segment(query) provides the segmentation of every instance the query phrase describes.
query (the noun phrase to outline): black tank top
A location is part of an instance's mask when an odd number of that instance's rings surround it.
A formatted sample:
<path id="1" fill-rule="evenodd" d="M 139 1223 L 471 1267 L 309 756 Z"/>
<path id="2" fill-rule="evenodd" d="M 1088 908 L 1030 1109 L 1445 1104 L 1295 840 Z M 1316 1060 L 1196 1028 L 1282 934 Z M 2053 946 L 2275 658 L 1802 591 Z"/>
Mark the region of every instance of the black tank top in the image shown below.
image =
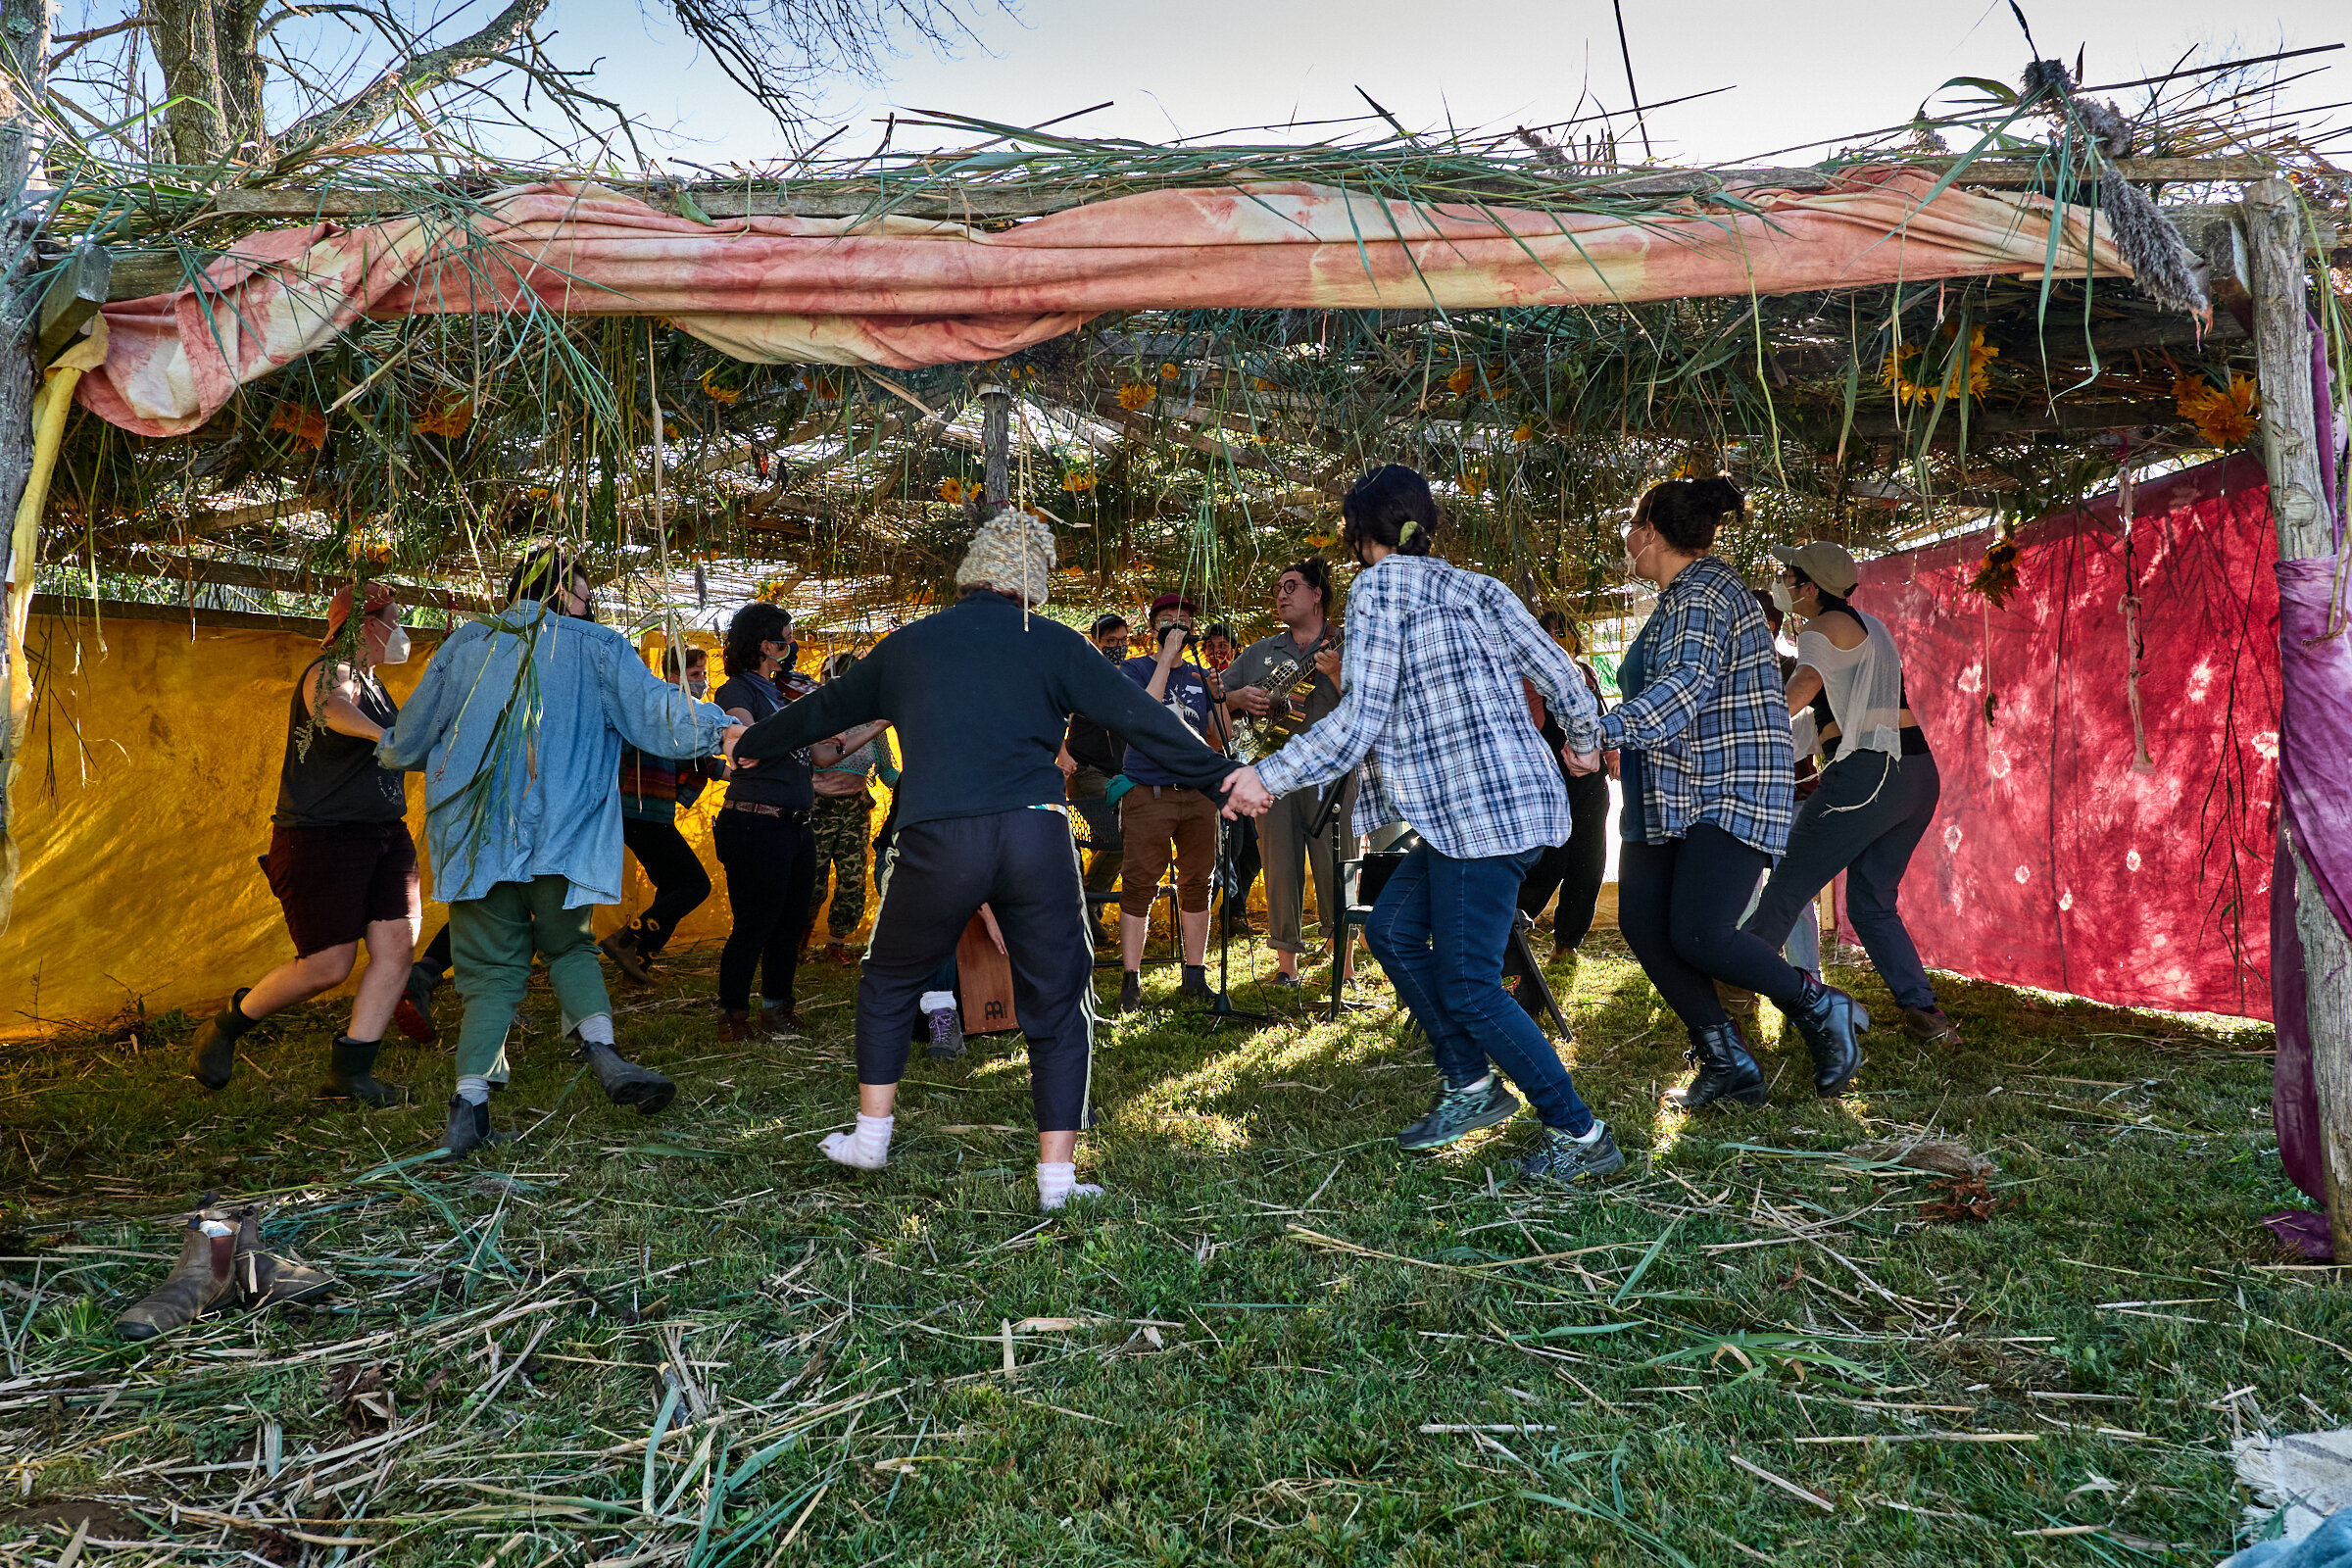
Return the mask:
<path id="1" fill-rule="evenodd" d="M 307 750 L 302 743 L 303 732 L 312 725 L 303 693 L 324 660 L 305 667 L 291 695 L 278 801 L 271 821 L 284 826 L 322 827 L 390 823 L 406 818 L 406 803 L 401 775 L 376 763 L 374 742 L 337 733 L 320 721 L 311 732 Z M 399 710 L 371 672 L 358 679 L 355 705 L 369 719 L 388 728 L 396 720 Z"/>

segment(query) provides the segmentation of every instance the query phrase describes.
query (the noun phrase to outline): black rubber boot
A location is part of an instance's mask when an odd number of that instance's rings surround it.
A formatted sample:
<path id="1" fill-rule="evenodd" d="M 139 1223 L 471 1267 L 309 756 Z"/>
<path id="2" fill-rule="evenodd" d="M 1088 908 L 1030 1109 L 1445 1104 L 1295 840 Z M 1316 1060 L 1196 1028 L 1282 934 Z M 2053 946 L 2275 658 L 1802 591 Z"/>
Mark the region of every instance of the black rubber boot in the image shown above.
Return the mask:
<path id="1" fill-rule="evenodd" d="M 1871 1028 L 1868 1011 L 1847 994 L 1809 978 L 1797 1006 L 1788 1016 L 1803 1038 L 1813 1058 L 1815 1088 L 1822 1099 L 1843 1095 L 1856 1077 L 1863 1060 L 1857 1036 Z"/>
<path id="2" fill-rule="evenodd" d="M 674 1099 L 675 1084 L 664 1075 L 621 1057 L 611 1045 L 582 1043 L 581 1055 L 595 1071 L 612 1103 L 633 1107 L 643 1116 L 660 1112 Z"/>
<path id="3" fill-rule="evenodd" d="M 199 1025 L 192 1041 L 190 1072 L 203 1087 L 216 1092 L 226 1087 L 232 1078 L 238 1041 L 259 1021 L 243 1016 L 238 1006 L 251 988 L 243 988 L 235 992 L 229 1004 L 218 1014 Z"/>
<path id="4" fill-rule="evenodd" d="M 371 1076 L 371 1069 L 380 1050 L 380 1042 L 361 1042 L 339 1035 L 331 1050 L 329 1075 L 319 1091 L 320 1098 L 354 1100 L 378 1108 L 400 1102 L 406 1096 L 399 1086 L 384 1084 Z"/>
<path id="5" fill-rule="evenodd" d="M 1204 965 L 1185 964 L 1182 968 L 1180 994 L 1198 1001 L 1213 1002 L 1217 994 L 1206 981 Z"/>
<path id="6" fill-rule="evenodd" d="M 509 1141 L 511 1135 L 496 1133 L 491 1129 L 488 1103 L 472 1104 L 460 1096 L 454 1096 L 449 1103 L 449 1124 L 438 1147 L 449 1159 L 462 1158 L 486 1146 L 492 1146 Z"/>
<path id="7" fill-rule="evenodd" d="M 1767 1103 L 1768 1086 L 1736 1022 L 1729 1022 L 1690 1029 L 1691 1050 L 1685 1056 L 1699 1069 L 1690 1084 L 1664 1097 L 1667 1103 L 1691 1111 L 1727 1099 L 1753 1108 Z"/>
<path id="8" fill-rule="evenodd" d="M 1114 1013 L 1126 1013 L 1140 1009 L 1143 1004 L 1139 972 L 1132 970 L 1122 972 L 1120 992 L 1110 1010 Z"/>

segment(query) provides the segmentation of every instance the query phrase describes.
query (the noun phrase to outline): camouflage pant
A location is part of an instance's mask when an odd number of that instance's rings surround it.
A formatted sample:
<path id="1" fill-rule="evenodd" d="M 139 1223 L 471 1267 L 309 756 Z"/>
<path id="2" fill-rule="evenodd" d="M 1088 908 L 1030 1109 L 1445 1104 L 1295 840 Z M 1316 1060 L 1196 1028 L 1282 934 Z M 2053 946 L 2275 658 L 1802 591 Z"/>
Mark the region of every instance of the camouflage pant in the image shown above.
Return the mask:
<path id="1" fill-rule="evenodd" d="M 818 862 L 816 896 L 821 896 L 827 869 L 833 873 L 833 887 L 827 921 L 830 938 L 843 943 L 857 930 L 865 912 L 868 874 L 867 848 L 872 801 L 866 794 L 842 797 L 817 797 L 809 820 L 817 851 Z"/>

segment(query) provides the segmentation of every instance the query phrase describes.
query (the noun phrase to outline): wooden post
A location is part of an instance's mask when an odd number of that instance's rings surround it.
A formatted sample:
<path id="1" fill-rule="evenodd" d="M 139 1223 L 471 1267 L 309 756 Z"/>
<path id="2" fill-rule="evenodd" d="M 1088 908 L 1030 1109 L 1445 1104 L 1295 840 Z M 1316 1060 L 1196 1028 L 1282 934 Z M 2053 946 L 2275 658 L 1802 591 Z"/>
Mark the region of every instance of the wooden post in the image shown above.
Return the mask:
<path id="1" fill-rule="evenodd" d="M 2280 560 L 2325 559 L 2335 553 L 2329 503 L 2323 482 L 2312 371 L 2312 338 L 2302 215 L 2291 186 L 2284 179 L 2266 179 L 2250 187 L 2243 204 L 2267 467 Z M 2322 898 L 2300 846 L 2294 847 L 2292 866 L 2275 866 L 2273 874 L 2296 876 L 2297 927 L 2305 950 L 2307 1015 L 2318 1100 L 2328 1210 L 2338 1261 L 2352 1261 L 2352 941 Z"/>
<path id="2" fill-rule="evenodd" d="M 33 345 L 38 331 L 38 302 L 27 295 L 26 280 L 36 270 L 34 244 L 45 210 L 41 131 L 35 105 L 24 96 L 43 91 L 53 0 L 0 0 L 0 584 L 15 584 L 14 593 L 0 597 L 0 611 L 14 615 L 16 595 L 32 593 L 33 562 L 16 560 L 11 527 L 32 462 L 31 403 L 35 387 Z M 13 904 L 17 856 L 12 838 L 11 781 L 23 737 L 16 732 L 25 672 L 18 667 L 7 623 L 0 623 L 0 931 L 5 929 Z"/>
<path id="3" fill-rule="evenodd" d="M 985 515 L 991 515 L 1009 502 L 1010 397 L 1008 388 L 1001 384 L 988 384 L 978 389 L 983 408 L 984 491 Z"/>

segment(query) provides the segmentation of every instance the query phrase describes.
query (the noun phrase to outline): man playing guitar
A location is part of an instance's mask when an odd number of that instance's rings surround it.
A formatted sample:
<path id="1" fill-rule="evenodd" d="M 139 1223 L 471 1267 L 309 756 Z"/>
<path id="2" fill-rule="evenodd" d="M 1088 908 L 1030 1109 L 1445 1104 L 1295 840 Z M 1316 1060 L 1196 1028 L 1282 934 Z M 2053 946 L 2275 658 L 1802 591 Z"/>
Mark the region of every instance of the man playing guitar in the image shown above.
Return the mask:
<path id="1" fill-rule="evenodd" d="M 1340 629 L 1327 619 L 1332 585 L 1326 562 L 1311 556 L 1284 569 L 1276 585 L 1275 612 L 1285 629 L 1246 648 L 1224 672 L 1225 704 L 1236 716 L 1248 721 L 1244 760 L 1255 762 L 1333 710 L 1340 702 Z M 1329 885 L 1331 856 L 1307 842 L 1307 831 L 1318 811 L 1323 791 L 1309 787 L 1280 798 L 1258 824 L 1268 913 L 1268 944 L 1276 956 L 1279 985 L 1296 986 L 1301 942 L 1304 872 L 1312 866 L 1319 913 L 1328 934 L 1341 890 Z M 1337 821 L 1344 840 L 1350 835 L 1355 780 L 1348 780 Z"/>

